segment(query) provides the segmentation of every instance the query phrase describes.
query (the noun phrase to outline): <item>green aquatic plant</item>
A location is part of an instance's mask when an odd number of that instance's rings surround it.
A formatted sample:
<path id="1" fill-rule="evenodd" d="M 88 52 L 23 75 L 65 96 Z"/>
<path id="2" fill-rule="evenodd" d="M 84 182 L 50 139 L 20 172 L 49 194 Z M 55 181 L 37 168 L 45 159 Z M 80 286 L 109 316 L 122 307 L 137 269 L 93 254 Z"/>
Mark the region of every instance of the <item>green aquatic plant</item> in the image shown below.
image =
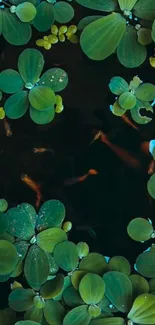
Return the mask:
<path id="1" fill-rule="evenodd" d="M 153 108 L 150 103 L 150 102 L 154 100 L 155 96 L 155 87 L 153 84 L 149 83 L 143 83 L 138 76 L 136 76 L 128 83 L 121 77 L 113 77 L 109 83 L 109 87 L 112 93 L 116 95 L 117 95 L 116 100 L 113 105 L 110 105 L 110 109 L 114 115 L 119 116 L 123 116 L 126 112 L 130 111 L 131 116 L 134 121 L 139 124 L 146 124 L 153 120 L 151 118 L 143 115 L 143 117 L 140 112 L 142 108 L 153 113 Z"/>
<path id="2" fill-rule="evenodd" d="M 5 93 L 9 94 L 13 94 L 5 101 L 4 108 L 6 116 L 12 119 L 17 119 L 23 116 L 29 108 L 29 113 L 31 118 L 35 123 L 40 124 L 44 124 L 48 123 L 52 121 L 55 115 L 55 105 L 62 106 L 56 101 L 60 102 L 60 96 L 56 96 L 54 92 L 58 92 L 62 90 L 67 86 L 68 82 L 68 75 L 63 69 L 59 68 L 53 68 L 47 71 L 40 77 L 42 71 L 44 66 L 44 58 L 40 51 L 33 49 L 25 49 L 20 55 L 18 59 L 18 68 L 19 72 L 12 69 L 8 69 L 4 70 L 0 73 L 0 89 Z"/>
<path id="3" fill-rule="evenodd" d="M 146 0 L 75 0 L 80 4 L 85 7 L 107 13 L 111 13 L 103 17 L 100 15 L 86 17 L 79 22 L 79 29 L 82 30 L 80 41 L 81 47 L 84 52 L 90 59 L 97 60 L 103 60 L 112 54 L 116 52 L 118 59 L 122 65 L 128 68 L 132 68 L 137 67 L 145 61 L 147 55 L 146 46 L 152 42 L 152 38 L 155 39 L 155 24 L 153 22 L 155 18 L 155 4 L 154 0 L 144 1 Z M 153 31 L 151 31 L 152 27 L 152 22 L 153 24 Z"/>
<path id="4" fill-rule="evenodd" d="M 0 32 L 3 36 L 10 44 L 18 46 L 26 44 L 30 39 L 32 35 L 31 22 L 35 18 L 37 11 L 35 5 L 36 7 L 37 0 L 24 1 L 22 0 L 11 0 L 7 1 L 1 1 L 0 10 Z"/>
<path id="5" fill-rule="evenodd" d="M 21 274 L 23 270 L 27 281 L 32 288 L 37 289 L 47 280 L 48 276 L 57 272 L 58 267 L 51 255 L 55 246 L 62 241 L 67 240 L 67 235 L 65 231 L 61 229 L 62 223 L 65 217 L 65 207 L 59 200 L 50 200 L 43 203 L 37 215 L 34 208 L 30 204 L 24 203 L 14 208 L 9 209 L 4 213 L 0 215 L 0 256 L 1 260 L 0 267 L 0 282 L 5 281 L 11 277 L 15 277 Z M 5 255 L 5 251 L 9 251 L 9 254 Z M 2 258 L 3 254 L 6 258 Z"/>
<path id="6" fill-rule="evenodd" d="M 59 23 L 66 23 L 70 21 L 74 16 L 74 10 L 72 6 L 68 3 L 64 1 L 50 0 L 40 2 L 37 6 L 37 13 L 32 23 L 35 28 L 40 32 L 47 31 L 55 21 Z"/>

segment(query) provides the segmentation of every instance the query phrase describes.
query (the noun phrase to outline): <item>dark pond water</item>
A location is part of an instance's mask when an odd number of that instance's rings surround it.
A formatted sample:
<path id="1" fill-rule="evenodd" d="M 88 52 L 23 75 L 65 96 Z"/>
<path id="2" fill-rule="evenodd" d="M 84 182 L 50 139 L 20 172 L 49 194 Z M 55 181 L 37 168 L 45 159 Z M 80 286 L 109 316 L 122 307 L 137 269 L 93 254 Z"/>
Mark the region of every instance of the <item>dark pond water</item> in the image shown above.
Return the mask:
<path id="1" fill-rule="evenodd" d="M 143 140 L 149 140 L 155 137 L 155 122 L 151 122 L 148 126 L 142 126 L 139 133 L 124 124 L 123 121 L 110 113 L 109 106 L 114 100 L 108 88 L 108 83 L 113 76 L 121 76 L 129 82 L 137 73 L 142 80 L 155 83 L 155 71 L 149 67 L 148 60 L 138 69 L 127 69 L 120 65 L 115 55 L 102 62 L 95 62 L 90 60 L 82 53 L 80 46 L 66 43 L 54 46 L 50 51 L 42 51 L 45 58 L 45 71 L 59 63 L 69 76 L 69 83 L 63 94 L 65 108 L 62 114 L 58 115 L 53 122 L 45 126 L 38 126 L 31 121 L 28 114 L 19 120 L 9 120 L 13 133 L 12 137 L 6 137 L 2 120 L 0 124 L 0 196 L 8 200 L 10 208 L 22 202 L 26 202 L 35 205 L 35 193 L 21 182 L 21 174 L 25 173 L 41 185 L 44 201 L 51 199 L 59 199 L 65 204 L 67 212 L 67 220 L 73 221 L 73 229 L 70 235 L 70 239 L 76 242 L 83 240 L 88 242 L 92 251 L 100 252 L 108 256 L 123 255 L 133 263 L 140 252 L 149 246 L 149 242 L 144 245 L 134 242 L 128 237 L 126 229 L 129 222 L 133 217 L 147 217 L 154 218 L 154 204 L 150 205 L 147 195 L 146 184 L 148 178 L 147 167 L 150 160 L 140 153 L 140 145 Z M 109 132 L 111 141 L 128 150 L 141 160 L 142 166 L 140 171 L 134 170 L 126 165 L 100 141 L 96 141 L 90 148 L 89 144 L 93 138 L 93 129 L 102 129 L 105 133 Z M 17 59 L 24 47 L 15 47 L 3 42 L 0 63 L 0 69 L 12 68 L 17 69 Z M 85 174 L 91 168 L 96 169 L 100 174 L 87 178 L 84 182 L 68 187 L 64 186 L 64 179 Z M 0 284 L 0 309 L 6 306 L 9 288 L 9 283 Z M 76 5 L 76 16 L 72 22 L 76 24 L 81 18 L 93 13 L 81 7 Z M 40 155 L 34 154 L 32 150 L 35 147 L 53 148 L 54 155 L 49 152 Z M 85 228 L 95 226 L 96 238 L 91 237 Z M 33 33 L 33 40 L 26 46 L 35 48 L 35 40 L 42 35 Z M 151 47 L 148 54 L 152 54 Z"/>

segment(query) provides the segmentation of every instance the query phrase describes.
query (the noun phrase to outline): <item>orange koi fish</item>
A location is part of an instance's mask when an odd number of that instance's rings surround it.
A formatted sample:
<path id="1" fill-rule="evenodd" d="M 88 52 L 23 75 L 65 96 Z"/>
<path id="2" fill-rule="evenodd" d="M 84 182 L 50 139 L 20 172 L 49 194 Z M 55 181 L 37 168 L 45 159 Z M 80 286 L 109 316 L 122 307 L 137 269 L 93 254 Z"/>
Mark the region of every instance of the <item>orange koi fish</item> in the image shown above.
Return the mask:
<path id="1" fill-rule="evenodd" d="M 41 191 L 40 184 L 38 184 L 28 176 L 26 174 L 22 174 L 21 176 L 21 180 L 36 193 L 36 207 L 38 208 L 40 205 L 41 199 L 42 201 L 42 196 Z"/>
<path id="2" fill-rule="evenodd" d="M 55 152 L 51 149 L 43 148 L 33 148 L 33 152 L 35 153 L 39 153 L 50 152 L 54 153 Z"/>
<path id="3" fill-rule="evenodd" d="M 102 133 L 100 137 L 101 141 L 109 147 L 122 161 L 131 167 L 136 168 L 140 168 L 141 166 L 141 164 L 139 160 L 138 160 L 129 153 L 129 152 L 122 148 L 116 145 L 109 141 L 108 136 Z"/>
<path id="4" fill-rule="evenodd" d="M 127 124 L 133 128 L 137 131 L 139 132 L 139 128 L 135 125 L 134 126 L 134 122 L 133 124 L 132 121 L 124 114 L 125 115 L 121 116 L 122 120 Z"/>
<path id="5" fill-rule="evenodd" d="M 12 136 L 12 132 L 11 127 L 7 120 L 6 119 L 6 118 L 3 119 L 4 123 L 4 127 L 6 134 L 7 137 L 11 137 Z"/>
<path id="6" fill-rule="evenodd" d="M 64 182 L 64 185 L 69 186 L 67 185 L 72 185 L 76 183 L 85 181 L 86 178 L 91 175 L 97 175 L 98 173 L 99 172 L 94 169 L 90 169 L 85 175 L 79 177 L 75 177 L 67 180 Z"/>

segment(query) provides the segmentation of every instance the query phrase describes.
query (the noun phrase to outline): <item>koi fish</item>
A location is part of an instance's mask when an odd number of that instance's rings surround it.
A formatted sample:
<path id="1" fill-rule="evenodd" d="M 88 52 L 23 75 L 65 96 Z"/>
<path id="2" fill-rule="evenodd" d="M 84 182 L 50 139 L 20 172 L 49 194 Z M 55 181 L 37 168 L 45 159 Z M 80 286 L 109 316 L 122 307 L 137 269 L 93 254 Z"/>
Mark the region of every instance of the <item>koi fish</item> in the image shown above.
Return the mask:
<path id="1" fill-rule="evenodd" d="M 36 193 L 36 207 L 38 208 L 40 205 L 41 199 L 42 201 L 42 196 L 41 191 L 40 184 L 38 184 L 28 176 L 26 174 L 22 174 L 21 176 L 21 180 L 30 188 Z"/>
<path id="2" fill-rule="evenodd" d="M 51 149 L 43 148 L 33 148 L 33 152 L 35 153 L 39 153 L 50 152 L 54 153 L 55 152 Z"/>
<path id="3" fill-rule="evenodd" d="M 137 131 L 139 132 L 139 128 L 138 127 L 134 125 L 134 122 L 133 124 L 131 120 L 130 122 L 130 120 L 125 114 L 121 116 L 122 120 L 127 124 Z"/>
<path id="4" fill-rule="evenodd" d="M 11 137 L 12 136 L 12 132 L 11 127 L 7 120 L 6 119 L 6 118 L 3 119 L 4 123 L 4 127 L 6 134 L 7 137 Z"/>
<path id="5" fill-rule="evenodd" d="M 73 184 L 85 181 L 86 178 L 91 175 L 97 175 L 98 173 L 99 172 L 94 169 L 90 169 L 85 175 L 79 177 L 75 177 L 67 180 L 64 182 L 64 185 L 68 186 L 69 185 L 73 185 Z"/>
<path id="6" fill-rule="evenodd" d="M 136 168 L 140 168 L 141 166 L 141 164 L 139 160 L 132 156 L 129 152 L 122 148 L 117 145 L 114 144 L 109 140 L 107 135 L 103 134 L 103 131 L 100 137 L 101 141 L 109 147 L 122 161 L 131 167 Z"/>

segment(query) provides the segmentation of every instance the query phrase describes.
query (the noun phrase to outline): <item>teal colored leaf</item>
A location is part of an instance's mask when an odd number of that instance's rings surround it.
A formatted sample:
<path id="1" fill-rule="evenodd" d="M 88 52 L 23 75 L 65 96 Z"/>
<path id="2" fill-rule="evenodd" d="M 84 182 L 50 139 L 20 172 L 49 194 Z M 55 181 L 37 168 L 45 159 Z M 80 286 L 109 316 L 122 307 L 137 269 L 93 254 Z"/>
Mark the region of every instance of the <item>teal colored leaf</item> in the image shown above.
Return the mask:
<path id="1" fill-rule="evenodd" d="M 22 3 L 18 5 L 17 4 L 16 10 L 16 14 L 21 21 L 24 22 L 29 22 L 33 20 L 36 15 L 37 12 L 35 7 L 32 3 L 28 2 L 23 2 L 25 3 Z"/>
<path id="2" fill-rule="evenodd" d="M 15 325 L 42 325 L 40 323 L 33 321 L 29 320 L 25 320 L 23 321 L 19 321 L 14 324 Z"/>
<path id="3" fill-rule="evenodd" d="M 62 321 L 64 317 L 65 313 L 65 309 L 59 302 L 52 300 L 47 300 L 43 311 L 44 311 L 44 316 L 46 320 L 49 325 L 62 325 Z"/>
<path id="4" fill-rule="evenodd" d="M 2 12 L 2 22 L 3 20 L 2 29 L 2 33 L 4 37 L 10 44 L 20 46 L 28 43 L 31 37 L 32 33 L 31 27 L 29 23 L 24 23 L 20 21 L 16 15 L 10 13 L 9 9 L 4 9 Z"/>
<path id="5" fill-rule="evenodd" d="M 85 17 L 82 19 L 80 21 L 77 26 L 78 26 L 78 30 L 82 30 L 91 23 L 95 21 L 100 18 L 102 18 L 102 16 L 96 15 L 92 16 L 89 16 Z"/>
<path id="6" fill-rule="evenodd" d="M 44 58 L 40 51 L 39 51 L 35 49 L 30 49 L 28 48 L 21 53 L 18 59 L 18 69 L 22 78 L 23 79 L 25 83 L 29 83 L 33 85 L 35 85 L 39 80 L 39 78 L 44 66 Z"/>
<path id="7" fill-rule="evenodd" d="M 66 72 L 63 69 L 59 68 L 53 68 L 44 73 L 42 77 L 40 78 L 39 85 L 42 86 L 50 87 L 54 92 L 58 92 L 61 91 L 66 88 L 66 87 L 68 83 L 68 76 Z"/>
<path id="8" fill-rule="evenodd" d="M 137 33 L 136 29 L 132 26 L 128 26 L 126 29 L 126 31 L 123 36 L 121 40 L 117 49 L 117 56 L 121 64 L 128 68 L 134 68 L 139 66 L 145 61 L 147 54 L 145 46 L 144 46 L 137 41 Z"/>
<path id="9" fill-rule="evenodd" d="M 132 10 L 137 1 L 138 0 L 118 0 L 119 5 L 121 10 L 123 11 L 127 10 L 125 11 L 129 11 Z"/>
<path id="10" fill-rule="evenodd" d="M 14 244 L 15 247 L 17 251 L 18 255 L 19 262 L 18 263 L 23 261 L 27 253 L 29 247 L 29 243 L 26 241 L 16 241 Z"/>
<path id="11" fill-rule="evenodd" d="M 59 269 L 59 268 L 54 259 L 52 254 L 51 253 L 47 253 L 48 258 L 49 260 L 50 270 L 50 274 L 53 275 L 57 273 Z"/>
<path id="12" fill-rule="evenodd" d="M 31 289 L 29 289 L 17 288 L 12 291 L 9 296 L 9 306 L 14 310 L 20 312 L 25 311 L 32 307 L 33 305 L 33 299 L 35 295 L 35 291 Z"/>
<path id="13" fill-rule="evenodd" d="M 150 178 L 147 183 L 147 189 L 150 195 L 154 200 L 155 198 L 155 174 L 153 174 Z"/>
<path id="14" fill-rule="evenodd" d="M 109 85 L 109 87 L 112 93 L 117 95 L 121 95 L 123 93 L 128 91 L 129 90 L 129 86 L 127 82 L 121 77 L 113 77 L 110 82 Z"/>
<path id="15" fill-rule="evenodd" d="M 41 111 L 40 111 L 36 109 L 31 106 L 30 107 L 30 116 L 34 123 L 35 122 L 37 124 L 43 125 L 51 122 L 54 118 L 55 114 L 55 110 L 54 105 L 53 106 L 48 108 L 48 109 Z"/>
<path id="16" fill-rule="evenodd" d="M 88 306 L 80 306 L 76 307 L 68 312 L 63 321 L 63 325 L 88 325 L 91 319 L 91 318 L 88 312 Z"/>
<path id="17" fill-rule="evenodd" d="M 141 275 L 145 277 L 150 278 L 154 277 L 155 271 L 155 253 L 151 252 L 144 252 L 138 256 L 136 260 L 136 266 L 137 270 Z"/>
<path id="18" fill-rule="evenodd" d="M 0 212 L 0 234 L 2 234 L 7 231 L 8 225 L 6 217 L 4 213 Z"/>
<path id="19" fill-rule="evenodd" d="M 147 112 L 148 111 L 149 111 L 153 113 L 153 108 L 150 104 L 146 102 L 142 102 L 139 100 L 137 100 L 137 102 L 134 108 L 132 108 L 130 112 L 131 114 L 132 119 L 137 123 L 140 124 L 146 124 L 152 121 L 152 118 L 148 117 L 144 115 L 142 117 L 140 110 L 145 108 Z"/>
<path id="20" fill-rule="evenodd" d="M 76 0 L 76 2 L 87 8 L 101 11 L 110 12 L 115 11 L 115 10 L 118 6 L 117 0 L 95 0 L 97 1 L 91 0 Z"/>
<path id="21" fill-rule="evenodd" d="M 105 290 L 105 284 L 103 280 L 100 276 L 96 274 L 88 273 L 82 279 L 79 286 L 79 292 L 81 296 L 81 297 L 86 304 L 92 304 L 94 305 L 100 302 L 103 297 Z"/>
<path id="22" fill-rule="evenodd" d="M 50 28 L 53 23 L 55 19 L 55 13 L 54 6 L 51 4 L 45 1 L 42 1 L 37 7 L 37 13 L 33 21 L 33 25 L 37 30 L 41 32 L 46 31 Z"/>
<path id="23" fill-rule="evenodd" d="M 15 268 L 17 264 L 18 260 L 18 256 L 17 251 L 15 247 L 11 242 L 4 240 L 0 240 L 0 275 L 6 275 L 12 272 Z"/>
<path id="24" fill-rule="evenodd" d="M 78 292 L 78 291 L 75 290 L 74 287 L 70 286 L 71 287 L 66 288 L 66 290 L 64 290 L 63 295 L 63 299 L 66 305 L 73 308 L 73 307 L 77 307 L 77 306 L 85 304 L 84 303 L 84 302 L 81 298 Z"/>
<path id="25" fill-rule="evenodd" d="M 7 280 L 11 277 L 11 273 L 4 275 L 0 275 L 0 282 L 4 282 L 9 281 Z"/>
<path id="26" fill-rule="evenodd" d="M 133 11 L 134 15 L 140 18 L 147 20 L 154 20 L 155 18 L 155 2 L 151 0 L 147 0 L 147 2 L 144 0 L 138 0 L 133 9 Z"/>
<path id="27" fill-rule="evenodd" d="M 107 315 L 105 318 L 101 317 L 103 318 L 93 319 L 91 320 L 89 324 L 90 325 L 124 325 L 126 324 L 124 319 L 120 317 L 108 317 L 107 319 Z"/>
<path id="28" fill-rule="evenodd" d="M 83 30 L 80 38 L 80 42 L 82 49 L 86 55 L 90 58 L 94 60 L 102 60 L 106 58 L 114 52 L 119 44 L 125 32 L 126 28 L 126 20 L 118 13 L 113 13 L 105 17 L 99 19 L 90 24 Z"/>
<path id="29" fill-rule="evenodd" d="M 120 272 L 116 271 L 109 271 L 103 275 L 103 279 L 105 283 L 106 287 L 105 294 L 107 297 L 116 308 L 120 311 L 124 313 L 130 310 L 132 301 L 132 285 L 128 277 L 124 274 Z"/>
<path id="30" fill-rule="evenodd" d="M 78 253 L 77 246 L 73 243 L 69 241 L 65 241 L 60 243 L 55 247 L 53 254 L 53 256 L 55 260 L 59 267 L 63 269 L 64 271 L 69 272 L 75 270 L 78 264 Z"/>
<path id="31" fill-rule="evenodd" d="M 41 248 L 36 245 L 32 245 L 26 257 L 24 268 L 24 273 L 27 281 L 30 285 L 31 287 L 35 289 L 39 289 L 42 284 L 46 281 L 49 274 L 49 263 L 48 258 L 46 254 Z"/>
<path id="32" fill-rule="evenodd" d="M 17 6 L 17 5 L 25 2 L 25 0 L 10 0 L 9 2 L 12 4 Z M 28 2 L 32 3 L 35 7 L 36 6 L 38 2 L 38 0 L 29 0 Z"/>
<path id="33" fill-rule="evenodd" d="M 48 200 L 42 205 L 39 211 L 37 220 L 36 225 L 38 231 L 49 228 L 56 227 L 54 228 L 61 227 L 63 221 L 65 217 L 66 212 L 64 204 L 58 200 Z"/>
<path id="34" fill-rule="evenodd" d="M 43 309 L 35 307 L 36 306 L 32 306 L 31 308 L 24 313 L 24 318 L 25 320 L 29 320 L 41 323 L 42 322 L 43 314 Z"/>
<path id="35" fill-rule="evenodd" d="M 18 72 L 12 69 L 5 69 L 7 70 L 3 70 L 0 74 L 0 88 L 3 92 L 11 94 L 14 93 L 18 92 L 24 88 L 24 84 L 23 81 Z"/>
<path id="36" fill-rule="evenodd" d="M 27 91 L 22 91 L 20 92 L 15 94 L 9 97 L 6 101 L 4 105 L 4 108 L 6 116 L 12 119 L 16 119 L 22 117 L 26 112 L 28 108 L 29 104 L 28 98 L 28 94 Z"/>
<path id="37" fill-rule="evenodd" d="M 74 10 L 72 6 L 70 4 L 63 1 L 59 1 L 54 4 L 54 12 L 55 20 L 59 23 L 66 23 L 70 21 L 74 16 Z"/>
<path id="38" fill-rule="evenodd" d="M 142 84 L 135 90 L 135 94 L 138 99 L 142 101 L 152 101 L 155 97 L 155 86 L 153 84 L 149 83 L 144 83 Z"/>
<path id="39" fill-rule="evenodd" d="M 29 100 L 32 107 L 38 110 L 43 110 L 49 108 L 53 105 L 55 104 L 55 94 L 51 88 L 42 86 L 36 86 L 32 88 L 29 93 Z"/>
<path id="40" fill-rule="evenodd" d="M 8 221 L 8 232 L 12 235 L 21 239 L 25 240 L 29 240 L 34 234 L 35 223 L 36 213 L 34 208 L 30 204 L 24 203 L 15 208 L 12 208 L 7 211 L 5 215 Z"/>
<path id="41" fill-rule="evenodd" d="M 40 232 L 37 236 L 37 242 L 38 246 L 44 250 L 45 251 L 52 253 L 56 245 L 61 242 L 68 240 L 66 239 L 68 238 L 66 233 L 60 228 L 51 228 L 44 230 Z"/>

